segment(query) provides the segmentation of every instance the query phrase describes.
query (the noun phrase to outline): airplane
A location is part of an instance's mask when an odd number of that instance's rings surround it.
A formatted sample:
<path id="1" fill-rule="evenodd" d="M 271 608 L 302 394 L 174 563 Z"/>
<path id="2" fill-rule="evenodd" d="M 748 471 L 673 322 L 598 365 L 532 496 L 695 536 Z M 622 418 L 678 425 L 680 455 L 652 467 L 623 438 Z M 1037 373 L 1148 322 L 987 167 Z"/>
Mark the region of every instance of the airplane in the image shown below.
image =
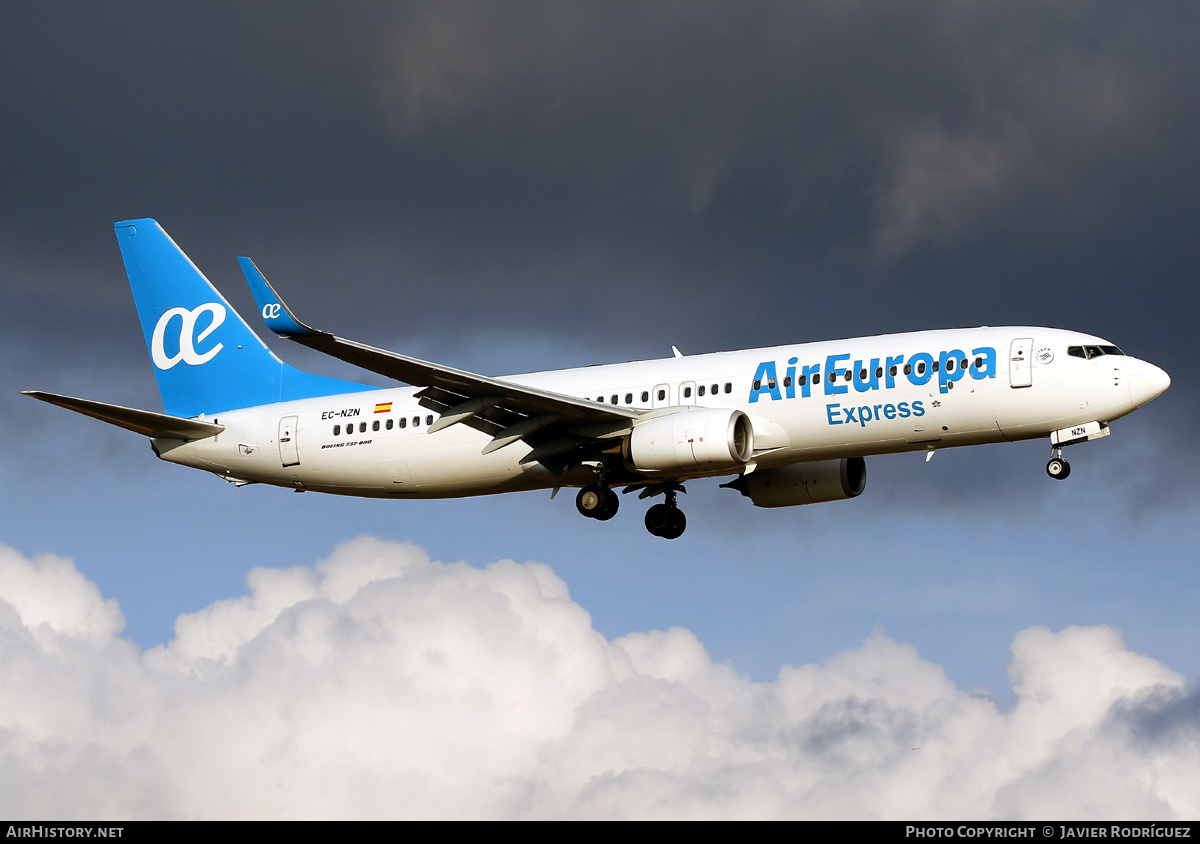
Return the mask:
<path id="1" fill-rule="evenodd" d="M 1062 449 L 1109 435 L 1109 424 L 1162 394 L 1171 385 L 1167 372 L 1094 335 L 1043 327 L 987 327 L 923 331 L 733 351 L 673 357 L 493 378 L 379 349 L 311 327 L 297 318 L 249 258 L 238 258 L 265 325 L 277 335 L 409 386 L 381 388 L 296 370 L 276 357 L 153 218 L 113 224 L 164 406 L 163 414 L 39 391 L 24 394 L 144 435 L 162 460 L 207 471 L 238 486 L 260 483 L 306 491 L 396 499 L 449 498 L 538 489 L 578 488 L 576 506 L 581 515 L 605 522 L 618 513 L 617 489 L 663 500 L 647 508 L 644 525 L 653 536 L 675 540 L 687 526 L 677 498 L 687 481 L 734 475 L 726 484 L 759 507 L 775 508 L 854 498 L 865 490 L 867 456 L 938 449 L 1050 437 L 1049 477 L 1064 481 L 1071 471 Z"/>

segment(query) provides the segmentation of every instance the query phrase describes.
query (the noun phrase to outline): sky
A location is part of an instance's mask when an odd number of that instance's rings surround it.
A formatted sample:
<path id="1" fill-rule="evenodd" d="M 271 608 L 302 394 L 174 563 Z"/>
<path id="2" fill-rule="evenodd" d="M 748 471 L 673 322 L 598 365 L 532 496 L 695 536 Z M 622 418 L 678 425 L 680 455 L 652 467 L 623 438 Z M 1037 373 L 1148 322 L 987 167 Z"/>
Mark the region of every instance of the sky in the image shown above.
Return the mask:
<path id="1" fill-rule="evenodd" d="M 1200 275 L 1200 9 L 1189 3 L 1049 2 L 563 3 L 210 3 L 193 10 L 148 3 L 6 5 L 0 13 L 0 363 L 0 815 L 13 818 L 484 817 L 1194 818 L 1200 815 L 1200 637 L 1198 383 L 1192 368 Z M 254 310 L 235 258 L 249 254 L 301 317 L 350 338 L 490 375 L 767 345 L 960 325 L 1046 325 L 1095 333 L 1170 372 L 1172 389 L 1096 442 L 1071 449 L 1067 483 L 1045 477 L 1046 441 L 870 458 L 866 493 L 852 501 L 767 511 L 708 480 L 687 485 L 688 533 L 673 543 L 648 536 L 632 495 L 609 523 L 581 519 L 570 496 L 538 492 L 455 501 L 377 502 L 245 487 L 155 460 L 145 439 L 18 395 L 34 388 L 154 410 L 162 409 L 110 224 L 146 215 L 156 218 L 237 309 Z M 296 367 L 383 386 L 386 381 L 271 337 L 274 349 Z"/>

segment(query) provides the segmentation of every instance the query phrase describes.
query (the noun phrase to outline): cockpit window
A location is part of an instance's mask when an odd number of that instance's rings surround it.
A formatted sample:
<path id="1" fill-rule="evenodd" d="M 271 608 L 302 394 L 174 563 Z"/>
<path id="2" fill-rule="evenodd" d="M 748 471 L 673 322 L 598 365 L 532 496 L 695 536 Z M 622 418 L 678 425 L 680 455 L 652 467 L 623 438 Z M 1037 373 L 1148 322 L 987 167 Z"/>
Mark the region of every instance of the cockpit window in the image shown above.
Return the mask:
<path id="1" fill-rule="evenodd" d="M 1109 345 L 1090 345 L 1088 346 L 1074 346 L 1068 347 L 1068 354 L 1077 357 L 1085 359 L 1090 359 L 1106 355 L 1125 355 L 1118 347 Z"/>

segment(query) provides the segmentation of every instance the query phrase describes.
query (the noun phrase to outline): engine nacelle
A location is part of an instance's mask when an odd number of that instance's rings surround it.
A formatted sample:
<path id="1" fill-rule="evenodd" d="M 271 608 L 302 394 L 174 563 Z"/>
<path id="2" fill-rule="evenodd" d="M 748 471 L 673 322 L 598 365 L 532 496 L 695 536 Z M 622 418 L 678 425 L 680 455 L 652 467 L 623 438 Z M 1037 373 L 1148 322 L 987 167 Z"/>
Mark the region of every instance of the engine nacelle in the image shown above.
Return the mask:
<path id="1" fill-rule="evenodd" d="M 636 424 L 627 442 L 626 460 L 638 471 L 686 472 L 693 471 L 719 471 L 723 469 L 735 469 L 746 464 L 753 455 L 753 430 L 749 419 L 743 411 L 717 408 L 700 408 L 649 419 Z"/>
<path id="2" fill-rule="evenodd" d="M 866 481 L 865 460 L 861 457 L 796 464 L 753 472 L 723 486 L 737 489 L 756 506 L 768 508 L 792 506 L 853 498 L 864 492 Z"/>

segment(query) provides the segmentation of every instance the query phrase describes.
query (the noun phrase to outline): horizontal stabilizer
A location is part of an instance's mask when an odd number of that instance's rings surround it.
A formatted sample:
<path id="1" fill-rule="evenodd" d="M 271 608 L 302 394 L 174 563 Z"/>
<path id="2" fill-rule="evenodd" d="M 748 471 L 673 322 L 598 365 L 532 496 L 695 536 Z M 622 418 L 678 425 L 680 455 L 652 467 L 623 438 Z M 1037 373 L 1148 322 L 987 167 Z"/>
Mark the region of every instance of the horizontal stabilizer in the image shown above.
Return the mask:
<path id="1" fill-rule="evenodd" d="M 39 391 L 23 391 L 23 394 L 82 414 L 149 437 L 195 440 L 213 436 L 224 430 L 225 426 L 153 412 Z"/>

